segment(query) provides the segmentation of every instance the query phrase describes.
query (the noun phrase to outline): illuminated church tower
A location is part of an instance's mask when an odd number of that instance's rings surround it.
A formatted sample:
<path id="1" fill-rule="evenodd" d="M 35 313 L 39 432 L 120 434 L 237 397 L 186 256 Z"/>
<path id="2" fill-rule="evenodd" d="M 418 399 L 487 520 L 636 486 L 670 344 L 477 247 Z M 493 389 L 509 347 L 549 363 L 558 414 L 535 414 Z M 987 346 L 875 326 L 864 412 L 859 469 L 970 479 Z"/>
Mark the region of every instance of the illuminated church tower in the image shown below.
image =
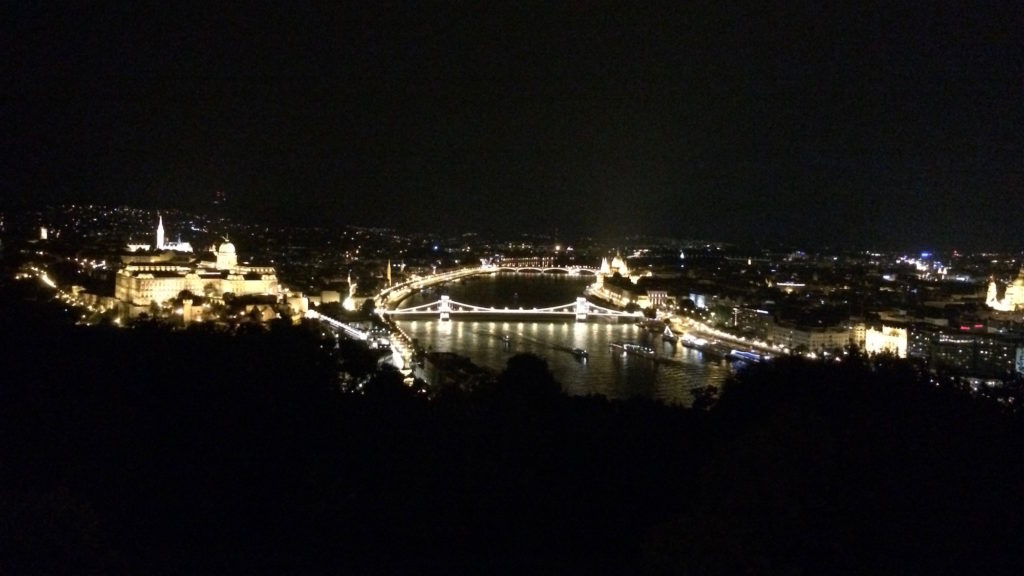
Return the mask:
<path id="1" fill-rule="evenodd" d="M 156 232 L 156 244 L 155 248 L 158 250 L 163 250 L 165 245 L 165 233 L 162 221 L 162 214 L 159 218 L 158 226 Z"/>

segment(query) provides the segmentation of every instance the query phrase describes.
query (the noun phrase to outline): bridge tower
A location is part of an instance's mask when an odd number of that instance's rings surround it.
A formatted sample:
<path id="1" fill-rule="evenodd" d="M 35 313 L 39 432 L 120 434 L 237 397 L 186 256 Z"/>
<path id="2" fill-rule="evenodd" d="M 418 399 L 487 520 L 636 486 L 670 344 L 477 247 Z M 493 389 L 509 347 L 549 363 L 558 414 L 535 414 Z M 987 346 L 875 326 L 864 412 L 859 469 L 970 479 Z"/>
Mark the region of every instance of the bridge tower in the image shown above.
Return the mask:
<path id="1" fill-rule="evenodd" d="M 577 297 L 575 307 L 576 321 L 584 321 L 587 319 L 587 315 L 589 311 L 589 303 L 585 297 Z"/>
<path id="2" fill-rule="evenodd" d="M 448 295 L 442 295 L 441 298 L 439 307 L 440 313 L 440 321 L 446 321 L 450 320 L 449 312 L 451 311 L 450 298 Z"/>

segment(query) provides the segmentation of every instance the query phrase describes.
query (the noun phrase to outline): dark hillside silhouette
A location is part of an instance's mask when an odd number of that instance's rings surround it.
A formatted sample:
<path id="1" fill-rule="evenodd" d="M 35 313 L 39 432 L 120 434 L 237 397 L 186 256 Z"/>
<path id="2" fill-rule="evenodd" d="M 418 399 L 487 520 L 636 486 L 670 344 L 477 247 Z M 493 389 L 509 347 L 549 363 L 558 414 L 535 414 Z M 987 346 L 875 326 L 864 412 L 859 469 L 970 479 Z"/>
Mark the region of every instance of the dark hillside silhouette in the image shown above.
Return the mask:
<path id="1" fill-rule="evenodd" d="M 1 573 L 208 574 L 243 573 L 786 573 L 1019 573 L 1022 543 L 1020 423 L 989 403 L 929 385 L 903 362 L 827 365 L 785 361 L 744 372 L 726 387 L 710 411 L 680 409 L 645 400 L 564 397 L 541 358 L 517 355 L 493 384 L 431 398 L 401 385 L 394 372 L 376 371 L 361 392 L 344 391 L 336 375 L 337 364 L 315 330 L 281 325 L 233 334 L 204 329 L 172 331 L 146 323 L 131 329 L 77 327 L 8 291 L 0 334 L 0 503 Z"/>

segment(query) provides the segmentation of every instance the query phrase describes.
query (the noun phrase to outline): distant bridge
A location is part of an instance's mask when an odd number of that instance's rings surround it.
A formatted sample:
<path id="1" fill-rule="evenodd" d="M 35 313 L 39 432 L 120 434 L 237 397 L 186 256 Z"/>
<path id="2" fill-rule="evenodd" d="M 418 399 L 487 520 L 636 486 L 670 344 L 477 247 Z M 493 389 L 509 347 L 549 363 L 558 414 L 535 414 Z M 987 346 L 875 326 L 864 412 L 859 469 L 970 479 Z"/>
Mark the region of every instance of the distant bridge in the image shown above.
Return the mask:
<path id="1" fill-rule="evenodd" d="M 642 312 L 625 312 L 606 308 L 590 303 L 585 297 L 578 297 L 574 303 L 542 308 L 492 308 L 462 303 L 452 300 L 446 295 L 435 301 L 408 308 L 393 310 L 381 310 L 380 313 L 392 317 L 398 317 L 420 315 L 436 315 L 442 320 L 450 320 L 453 315 L 504 315 L 527 316 L 572 316 L 578 321 L 583 321 L 592 316 L 610 318 L 642 318 Z"/>
<path id="2" fill-rule="evenodd" d="M 485 267 L 474 267 L 472 268 L 463 268 L 439 273 L 406 281 L 384 289 L 374 298 L 375 307 L 379 310 L 386 307 L 391 301 L 399 302 L 413 293 L 429 286 L 456 280 L 475 275 L 493 272 Z"/>
<path id="3" fill-rule="evenodd" d="M 486 272 L 514 272 L 519 273 L 523 272 L 534 273 L 564 273 L 572 276 L 586 274 L 597 276 L 601 269 L 594 267 L 572 266 L 567 267 L 561 266 L 524 266 L 502 265 L 493 265 L 482 269 Z"/>

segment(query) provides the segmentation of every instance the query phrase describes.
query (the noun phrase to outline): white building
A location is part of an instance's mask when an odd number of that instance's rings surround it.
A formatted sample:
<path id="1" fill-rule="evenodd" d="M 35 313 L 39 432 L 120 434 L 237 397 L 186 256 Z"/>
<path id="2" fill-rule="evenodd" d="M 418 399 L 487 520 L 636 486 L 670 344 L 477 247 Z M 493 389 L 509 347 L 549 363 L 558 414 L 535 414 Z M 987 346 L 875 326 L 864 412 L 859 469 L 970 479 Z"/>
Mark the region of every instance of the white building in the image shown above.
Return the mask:
<path id="1" fill-rule="evenodd" d="M 808 327 L 777 324 L 773 323 L 769 332 L 770 338 L 775 344 L 784 346 L 792 350 L 803 348 L 810 352 L 829 351 L 843 348 L 852 342 L 853 335 L 850 328 L 842 327 Z"/>
<path id="2" fill-rule="evenodd" d="M 907 358 L 908 333 L 907 329 L 882 325 L 881 330 L 876 330 L 872 327 L 867 329 L 865 333 L 865 352 L 869 354 L 874 354 L 886 352 L 892 353 L 901 358 Z"/>
<path id="3" fill-rule="evenodd" d="M 1024 310 L 1024 267 L 1022 267 L 1016 279 L 1010 284 L 1006 286 L 1005 292 L 1003 298 L 998 298 L 998 287 L 994 279 L 989 283 L 986 301 L 986 305 L 994 310 L 1007 312 L 1011 312 Z"/>

